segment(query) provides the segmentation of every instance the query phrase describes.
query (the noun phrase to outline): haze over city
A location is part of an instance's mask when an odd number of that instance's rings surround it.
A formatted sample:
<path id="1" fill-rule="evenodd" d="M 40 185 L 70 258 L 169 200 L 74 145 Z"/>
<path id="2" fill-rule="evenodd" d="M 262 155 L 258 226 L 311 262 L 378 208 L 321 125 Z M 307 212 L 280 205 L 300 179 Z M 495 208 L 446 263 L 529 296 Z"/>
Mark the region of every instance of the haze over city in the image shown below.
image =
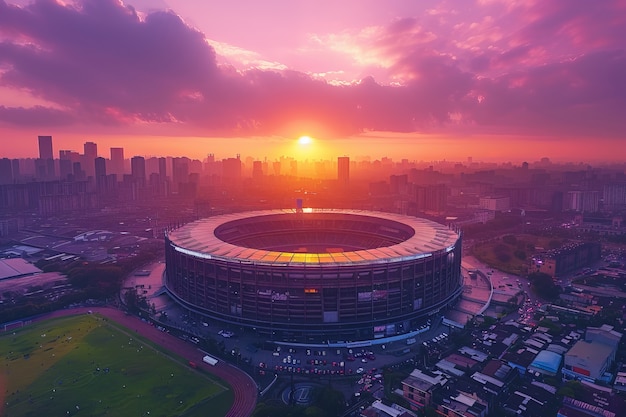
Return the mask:
<path id="1" fill-rule="evenodd" d="M 469 155 L 478 160 L 537 160 L 544 155 L 558 161 L 616 161 L 624 157 L 618 150 L 626 132 L 625 52 L 626 11 L 621 1 L 477 1 L 473 2 L 419 1 L 270 2 L 138 1 L 89 0 L 70 2 L 0 1 L 0 129 L 3 157 L 30 157 L 36 155 L 35 136 L 53 135 L 59 149 L 78 149 L 86 141 L 97 141 L 102 148 L 124 146 L 129 155 L 168 155 L 201 158 L 210 152 L 225 156 L 239 151 L 259 159 L 287 155 L 310 159 L 333 158 L 342 154 L 384 156 L 414 160 L 463 159 Z M 315 139 L 309 146 L 295 145 L 302 135 Z"/>
<path id="2" fill-rule="evenodd" d="M 45 416 L 328 417 L 599 417 L 626 416 L 626 49 L 626 2 L 622 0 L 262 0 L 0 0 L 0 416 Z"/>

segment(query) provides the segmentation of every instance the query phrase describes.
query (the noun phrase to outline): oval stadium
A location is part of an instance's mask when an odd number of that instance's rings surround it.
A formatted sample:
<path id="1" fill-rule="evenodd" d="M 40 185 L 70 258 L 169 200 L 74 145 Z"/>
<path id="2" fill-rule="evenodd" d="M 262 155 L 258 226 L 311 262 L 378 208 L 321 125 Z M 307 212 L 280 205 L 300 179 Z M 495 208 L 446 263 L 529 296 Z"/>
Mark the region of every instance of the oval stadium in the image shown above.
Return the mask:
<path id="1" fill-rule="evenodd" d="M 428 318 L 455 301 L 461 292 L 461 237 L 459 233 L 443 225 L 424 219 L 388 213 L 352 210 L 307 209 L 303 210 L 270 210 L 222 215 L 196 221 L 169 232 L 166 237 L 166 289 L 175 300 L 186 308 L 215 320 L 256 331 L 277 341 L 313 343 L 321 342 L 387 340 L 410 332 L 426 322 Z"/>

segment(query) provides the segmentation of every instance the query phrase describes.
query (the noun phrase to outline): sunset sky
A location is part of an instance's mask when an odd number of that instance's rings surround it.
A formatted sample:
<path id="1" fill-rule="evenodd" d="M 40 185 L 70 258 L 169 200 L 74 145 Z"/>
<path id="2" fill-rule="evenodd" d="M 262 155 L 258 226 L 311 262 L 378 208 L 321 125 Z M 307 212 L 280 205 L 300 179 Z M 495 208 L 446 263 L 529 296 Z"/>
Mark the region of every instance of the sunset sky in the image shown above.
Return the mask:
<path id="1" fill-rule="evenodd" d="M 622 0 L 465 0 L 461 1 L 349 0 L 232 0 L 226 1 L 186 0 L 57 0 L 0 0 L 0 157 L 36 157 L 38 135 L 53 135 L 56 156 L 61 148 L 82 151 L 84 141 L 98 141 L 100 154 L 108 157 L 108 146 L 125 146 L 127 155 L 186 155 L 202 159 L 209 151 L 223 158 L 239 153 L 260 158 L 299 153 L 298 157 L 333 158 L 339 155 L 428 159 L 536 160 L 544 156 L 557 160 L 626 160 L 626 3 Z M 297 139 L 306 134 L 314 139 L 312 144 L 297 146 Z"/>

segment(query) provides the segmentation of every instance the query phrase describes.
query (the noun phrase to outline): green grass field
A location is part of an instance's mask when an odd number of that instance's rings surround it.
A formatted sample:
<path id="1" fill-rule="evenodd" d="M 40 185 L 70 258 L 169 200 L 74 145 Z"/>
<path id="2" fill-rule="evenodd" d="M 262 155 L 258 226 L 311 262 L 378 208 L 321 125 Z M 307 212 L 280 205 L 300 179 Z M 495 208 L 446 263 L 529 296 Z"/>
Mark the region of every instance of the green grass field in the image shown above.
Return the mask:
<path id="1" fill-rule="evenodd" d="M 187 367 L 181 358 L 175 357 L 144 340 L 140 340 L 136 335 L 95 315 L 84 315 L 50 320 L 21 328 L 0 337 L 1 376 L 6 386 L 4 413 L 6 417 L 23 416 L 205 416 L 224 416 L 233 401 L 233 393 L 225 383 L 206 373 Z"/>

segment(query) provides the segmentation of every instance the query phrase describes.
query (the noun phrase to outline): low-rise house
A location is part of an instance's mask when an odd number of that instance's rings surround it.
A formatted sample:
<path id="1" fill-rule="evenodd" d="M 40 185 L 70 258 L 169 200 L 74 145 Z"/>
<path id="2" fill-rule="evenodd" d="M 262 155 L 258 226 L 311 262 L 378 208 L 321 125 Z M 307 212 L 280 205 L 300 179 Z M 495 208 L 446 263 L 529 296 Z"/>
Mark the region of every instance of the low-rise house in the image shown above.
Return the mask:
<path id="1" fill-rule="evenodd" d="M 442 372 L 431 372 L 415 369 L 409 376 L 402 381 L 403 395 L 409 402 L 414 410 L 421 409 L 432 404 L 433 393 L 448 383 L 448 379 Z"/>

